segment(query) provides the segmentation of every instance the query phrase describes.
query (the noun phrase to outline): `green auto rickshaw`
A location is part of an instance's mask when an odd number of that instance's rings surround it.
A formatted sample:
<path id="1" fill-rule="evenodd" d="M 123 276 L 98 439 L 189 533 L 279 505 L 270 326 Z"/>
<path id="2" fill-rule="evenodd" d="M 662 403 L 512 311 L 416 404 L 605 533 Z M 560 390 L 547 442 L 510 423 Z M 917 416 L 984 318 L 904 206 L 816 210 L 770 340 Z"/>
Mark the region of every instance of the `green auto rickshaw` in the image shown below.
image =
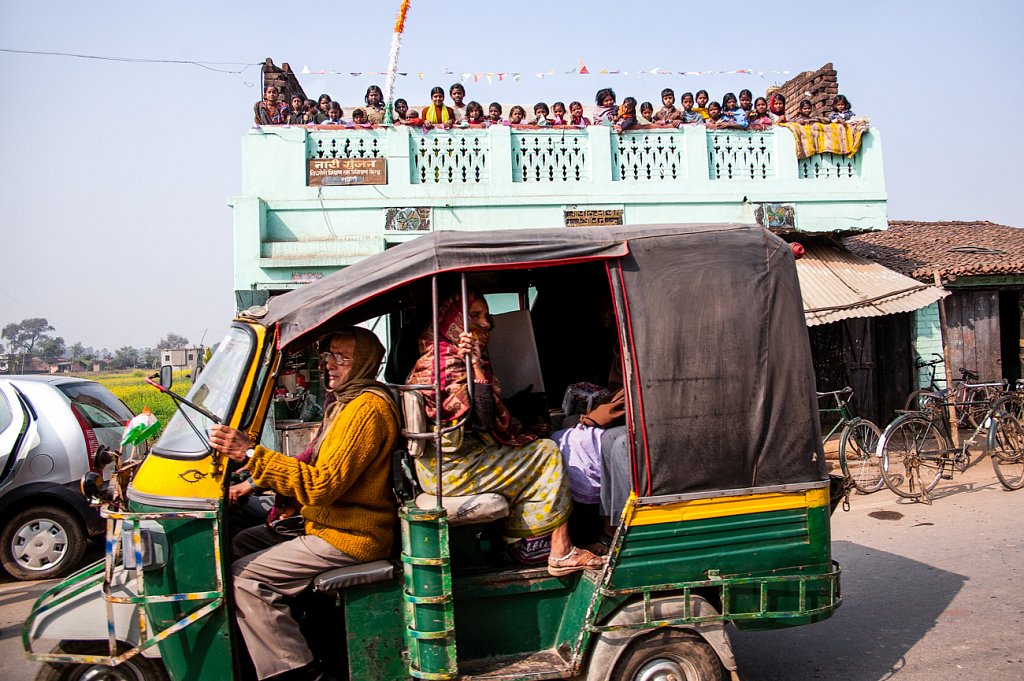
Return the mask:
<path id="1" fill-rule="evenodd" d="M 320 576 L 296 604 L 313 650 L 340 679 L 723 679 L 737 674 L 727 629 L 771 629 L 804 625 L 828 618 L 841 602 L 838 567 L 830 552 L 830 482 L 820 442 L 814 376 L 793 255 L 782 239 L 754 225 L 716 224 L 429 233 L 240 314 L 126 490 L 126 504 L 106 506 L 106 557 L 40 596 L 22 634 L 30 658 L 48 663 L 40 678 L 205 681 L 251 678 L 244 645 L 234 628 L 229 553 L 231 511 L 225 495 L 234 465 L 207 444 L 206 433 L 216 420 L 263 439 L 277 435 L 279 448 L 297 424 L 280 410 L 281 378 L 297 373 L 316 391 L 318 341 L 339 325 L 361 324 L 375 330 L 389 348 L 388 378 L 404 411 L 402 444 L 392 460 L 400 541 L 391 559 L 334 570 Z M 406 384 L 408 340 L 436 318 L 440 298 L 468 287 L 483 294 L 499 314 L 494 337 L 509 334 L 504 356 L 491 358 L 505 390 L 559 426 L 567 388 L 614 355 L 624 378 L 626 452 L 632 488 L 615 528 L 604 570 L 561 576 L 501 559 L 501 499 L 445 498 L 439 489 L 420 489 L 411 456 L 434 457 L 450 426 L 425 420 L 416 397 L 439 386 Z M 601 518 L 578 507 L 572 531 L 585 536 Z M 596 301 L 608 301 L 611 325 L 599 325 Z"/>

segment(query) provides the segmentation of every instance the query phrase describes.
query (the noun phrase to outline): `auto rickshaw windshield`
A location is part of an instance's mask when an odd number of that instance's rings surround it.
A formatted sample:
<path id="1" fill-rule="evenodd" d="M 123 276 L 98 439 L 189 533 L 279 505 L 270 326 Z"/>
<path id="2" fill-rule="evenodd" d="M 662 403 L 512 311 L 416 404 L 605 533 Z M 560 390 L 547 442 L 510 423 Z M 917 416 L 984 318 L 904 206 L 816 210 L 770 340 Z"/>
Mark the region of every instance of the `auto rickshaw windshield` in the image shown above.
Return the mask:
<path id="1" fill-rule="evenodd" d="M 209 363 L 188 392 L 186 399 L 198 406 L 221 418 L 225 417 L 238 391 L 254 348 L 254 339 L 250 331 L 234 326 L 214 352 Z M 187 405 L 181 404 L 153 449 L 154 453 L 178 457 L 204 457 L 209 452 L 208 434 L 212 421 Z"/>

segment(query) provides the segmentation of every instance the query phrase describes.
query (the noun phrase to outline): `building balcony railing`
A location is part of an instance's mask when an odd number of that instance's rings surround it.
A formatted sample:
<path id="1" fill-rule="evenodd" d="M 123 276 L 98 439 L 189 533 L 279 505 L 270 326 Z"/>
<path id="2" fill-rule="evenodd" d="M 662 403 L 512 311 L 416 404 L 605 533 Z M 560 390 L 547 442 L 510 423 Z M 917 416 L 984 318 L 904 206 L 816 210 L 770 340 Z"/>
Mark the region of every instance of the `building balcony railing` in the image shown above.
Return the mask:
<path id="1" fill-rule="evenodd" d="M 885 229 L 887 215 L 881 143 L 877 130 L 866 131 L 854 156 L 822 154 L 797 160 L 793 133 L 781 126 L 766 131 L 648 128 L 617 134 L 607 127 L 594 126 L 583 129 L 493 127 L 485 129 L 422 130 L 418 128 L 331 129 L 286 127 L 255 128 L 243 137 L 243 194 L 231 200 L 235 215 L 236 287 L 277 286 L 280 281 L 300 283 L 358 260 L 423 231 L 688 222 L 756 222 L 775 229 L 820 232 Z"/>
<path id="2" fill-rule="evenodd" d="M 718 180 L 768 182 L 792 179 L 827 180 L 855 179 L 882 169 L 873 130 L 866 133 L 861 148 L 851 157 L 828 153 L 796 160 L 793 137 L 787 128 L 773 128 L 765 131 L 709 130 L 700 126 L 681 130 L 668 128 L 642 129 L 617 135 L 605 126 L 580 129 L 518 129 L 501 126 L 485 129 L 421 130 L 417 128 L 341 129 L 263 129 L 255 134 L 301 133 L 306 137 L 307 159 L 349 159 L 388 158 L 388 176 L 412 184 L 457 184 L 491 186 L 500 183 L 588 183 L 604 179 L 617 182 L 664 181 L 695 183 Z M 492 167 L 512 171 L 492 175 Z M 393 154 L 396 146 L 408 148 Z"/>

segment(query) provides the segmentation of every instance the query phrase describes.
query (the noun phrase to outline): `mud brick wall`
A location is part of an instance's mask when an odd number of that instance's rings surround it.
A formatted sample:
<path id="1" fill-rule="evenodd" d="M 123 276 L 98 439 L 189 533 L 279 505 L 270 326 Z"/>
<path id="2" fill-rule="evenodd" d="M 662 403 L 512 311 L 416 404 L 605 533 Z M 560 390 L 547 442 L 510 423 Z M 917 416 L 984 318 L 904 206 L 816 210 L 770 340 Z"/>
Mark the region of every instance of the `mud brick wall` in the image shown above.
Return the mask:
<path id="1" fill-rule="evenodd" d="M 290 97 L 296 93 L 306 99 L 306 95 L 296 76 L 288 63 L 283 63 L 281 67 L 276 67 L 271 58 L 267 58 L 262 66 L 262 74 L 263 84 L 260 94 L 261 99 L 266 86 L 275 85 L 281 93 L 282 100 L 290 106 Z"/>
<path id="2" fill-rule="evenodd" d="M 837 73 L 831 62 L 815 71 L 803 72 L 779 86 L 770 87 L 765 96 L 778 92 L 786 97 L 786 115 L 791 118 L 797 114 L 800 102 L 804 99 L 811 99 L 813 106 L 812 112 L 814 116 L 827 116 L 832 110 L 832 100 L 839 92 L 839 87 Z"/>

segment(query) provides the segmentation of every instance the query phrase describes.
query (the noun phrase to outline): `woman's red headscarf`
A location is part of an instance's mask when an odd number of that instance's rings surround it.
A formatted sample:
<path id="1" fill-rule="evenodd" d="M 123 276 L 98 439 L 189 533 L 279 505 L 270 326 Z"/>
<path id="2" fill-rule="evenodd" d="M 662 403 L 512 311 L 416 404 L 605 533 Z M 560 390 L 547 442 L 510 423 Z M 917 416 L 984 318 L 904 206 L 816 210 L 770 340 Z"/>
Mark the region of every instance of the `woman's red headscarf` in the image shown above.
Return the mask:
<path id="1" fill-rule="evenodd" d="M 442 398 L 440 421 L 449 422 L 462 418 L 468 414 L 472 406 L 469 393 L 465 358 L 460 356 L 458 350 L 458 339 L 463 330 L 463 320 L 461 295 L 454 295 L 441 304 L 439 311 L 439 330 L 440 378 Z M 519 423 L 513 419 L 500 399 L 500 388 L 493 376 L 489 359 L 484 355 L 481 359 L 483 377 L 474 375 L 474 380 L 484 379 L 485 383 L 474 385 L 474 389 L 491 389 L 494 395 L 494 422 L 490 434 L 499 442 L 506 445 L 517 446 L 537 440 L 536 436 L 522 432 Z M 434 340 L 432 324 L 428 326 L 419 337 L 420 356 L 407 380 L 409 384 L 434 384 Z M 438 410 L 434 390 L 424 391 L 427 415 L 431 418 L 437 418 Z M 471 324 L 469 329 L 485 351 L 490 335 L 487 330 Z M 470 305 L 474 301 L 475 295 L 470 292 L 468 300 Z"/>

